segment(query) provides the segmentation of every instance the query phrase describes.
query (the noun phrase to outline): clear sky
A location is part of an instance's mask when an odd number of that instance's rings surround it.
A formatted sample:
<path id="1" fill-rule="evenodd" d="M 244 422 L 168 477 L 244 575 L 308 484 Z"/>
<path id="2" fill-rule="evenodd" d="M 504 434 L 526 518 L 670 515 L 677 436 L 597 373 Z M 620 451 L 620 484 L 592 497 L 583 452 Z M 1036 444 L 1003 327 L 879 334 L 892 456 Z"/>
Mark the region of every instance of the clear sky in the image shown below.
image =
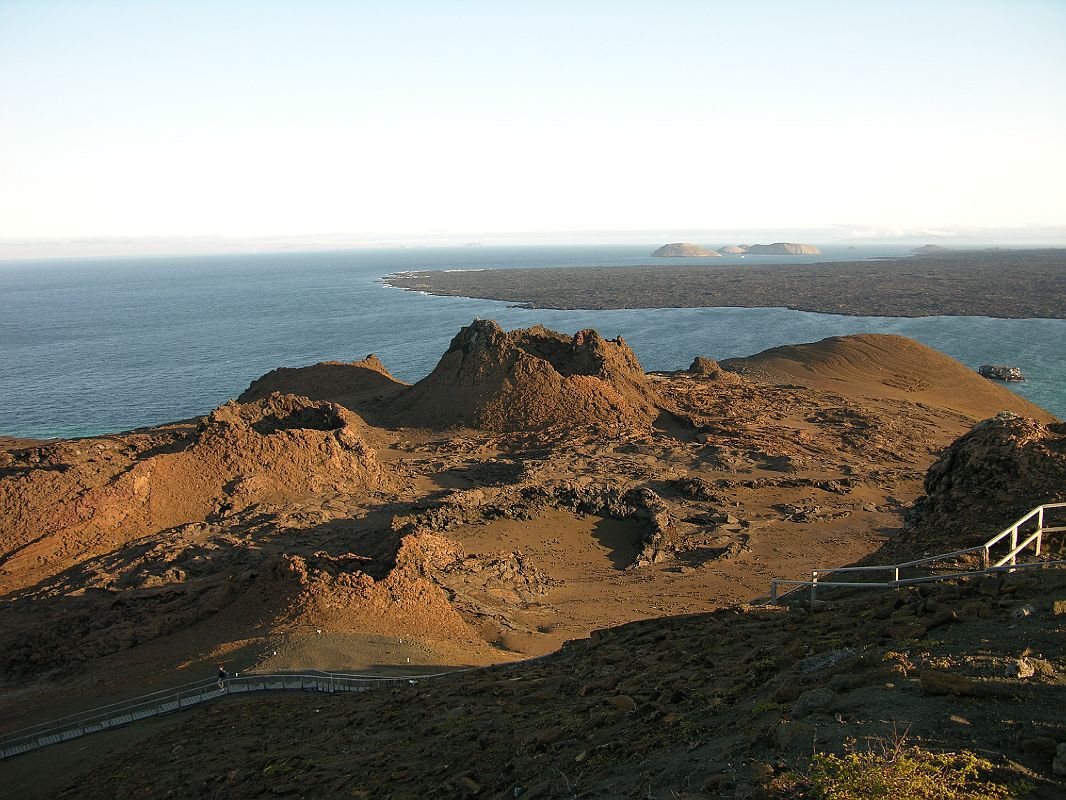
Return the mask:
<path id="1" fill-rule="evenodd" d="M 1038 226 L 1066 228 L 1066 1 L 1048 0 L 701 2 L 490 1 L 202 2 L 0 0 L 0 239 L 210 236 L 264 238 L 326 234 L 377 237 L 667 229 L 835 229 L 847 236 Z"/>

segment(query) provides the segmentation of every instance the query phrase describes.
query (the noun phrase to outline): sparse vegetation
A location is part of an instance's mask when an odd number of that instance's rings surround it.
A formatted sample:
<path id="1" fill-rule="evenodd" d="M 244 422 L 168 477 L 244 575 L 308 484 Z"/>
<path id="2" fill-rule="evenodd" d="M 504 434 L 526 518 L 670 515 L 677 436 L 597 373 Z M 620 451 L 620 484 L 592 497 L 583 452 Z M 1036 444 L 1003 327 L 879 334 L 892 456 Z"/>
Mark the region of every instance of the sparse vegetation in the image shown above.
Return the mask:
<path id="1" fill-rule="evenodd" d="M 850 748 L 841 756 L 830 753 L 815 753 L 805 774 L 789 773 L 776 780 L 771 786 L 777 797 L 800 797 L 815 800 L 968 800 L 1002 800 L 1019 796 L 1028 787 L 1010 787 L 982 778 L 995 767 L 992 763 L 968 751 L 952 752 L 937 752 L 909 742 L 904 735 L 888 739 L 871 739 L 863 752 Z"/>
<path id="2" fill-rule="evenodd" d="M 790 704 L 770 701 L 766 701 L 755 706 L 752 712 L 756 715 L 770 711 L 774 711 L 779 713 L 783 713 L 789 709 L 789 705 Z"/>

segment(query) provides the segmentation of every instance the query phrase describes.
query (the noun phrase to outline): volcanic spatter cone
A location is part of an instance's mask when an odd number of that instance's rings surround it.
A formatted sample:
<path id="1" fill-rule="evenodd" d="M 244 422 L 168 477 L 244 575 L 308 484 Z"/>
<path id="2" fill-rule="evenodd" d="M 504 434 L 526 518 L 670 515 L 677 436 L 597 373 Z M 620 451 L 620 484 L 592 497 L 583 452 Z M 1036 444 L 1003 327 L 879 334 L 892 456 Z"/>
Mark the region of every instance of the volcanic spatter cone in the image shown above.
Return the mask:
<path id="1" fill-rule="evenodd" d="M 371 354 L 362 360 L 351 362 L 330 361 L 303 367 L 282 367 L 275 369 L 255 380 L 238 398 L 239 403 L 248 403 L 263 399 L 274 393 L 297 395 L 316 401 L 326 401 L 338 404 L 361 415 L 373 417 L 383 404 L 393 397 L 407 385 L 393 377 L 375 355 Z"/>
<path id="2" fill-rule="evenodd" d="M 263 502 L 280 503 L 297 496 L 343 492 L 387 491 L 396 483 L 363 436 L 367 430 L 361 418 L 336 404 L 287 395 L 274 394 L 252 403 L 225 403 L 197 424 L 53 444 L 0 453 L 0 504 L 5 512 L 0 533 L 0 590 L 32 581 L 38 569 L 103 553 L 133 539 L 185 524 L 229 515 Z"/>
<path id="3" fill-rule="evenodd" d="M 606 340 L 593 330 L 583 330 L 570 337 L 539 326 L 505 333 L 495 321 L 477 320 L 459 332 L 431 374 L 397 396 L 390 411 L 399 424 L 440 428 L 464 426 L 499 432 L 562 427 L 594 426 L 603 428 L 644 427 L 656 418 L 661 400 L 653 390 L 633 352 L 621 338 Z"/>

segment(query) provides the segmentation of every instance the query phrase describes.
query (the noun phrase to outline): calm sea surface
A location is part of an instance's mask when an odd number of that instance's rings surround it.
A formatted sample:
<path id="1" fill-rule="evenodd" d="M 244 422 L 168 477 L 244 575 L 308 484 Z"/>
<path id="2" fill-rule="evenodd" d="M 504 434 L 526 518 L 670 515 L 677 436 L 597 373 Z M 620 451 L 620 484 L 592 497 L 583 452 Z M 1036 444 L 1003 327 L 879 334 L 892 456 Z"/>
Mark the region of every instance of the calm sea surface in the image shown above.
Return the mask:
<path id="1" fill-rule="evenodd" d="M 652 263 L 647 246 L 485 248 L 481 247 L 14 262 L 0 263 L 0 436 L 73 437 L 125 430 L 198 415 L 237 395 L 257 376 L 279 366 L 300 366 L 324 360 L 353 360 L 375 352 L 395 376 L 411 382 L 429 373 L 459 328 L 476 317 L 496 319 L 505 329 L 541 324 L 567 333 L 591 326 L 607 337 L 623 335 L 648 370 L 686 368 L 696 354 L 718 359 L 752 354 L 772 346 L 858 332 L 898 333 L 915 338 L 974 367 L 986 362 L 1019 365 L 1030 381 L 1010 388 L 1062 417 L 1066 415 L 1066 321 L 944 317 L 913 319 L 838 316 L 774 309 L 656 309 L 601 311 L 520 310 L 495 301 L 432 297 L 385 286 L 381 277 L 403 270 L 570 266 L 634 266 Z M 761 257 L 759 261 L 817 261 L 901 255 L 905 248 L 824 248 L 820 257 Z M 707 260 L 714 264 L 744 263 L 735 257 Z"/>

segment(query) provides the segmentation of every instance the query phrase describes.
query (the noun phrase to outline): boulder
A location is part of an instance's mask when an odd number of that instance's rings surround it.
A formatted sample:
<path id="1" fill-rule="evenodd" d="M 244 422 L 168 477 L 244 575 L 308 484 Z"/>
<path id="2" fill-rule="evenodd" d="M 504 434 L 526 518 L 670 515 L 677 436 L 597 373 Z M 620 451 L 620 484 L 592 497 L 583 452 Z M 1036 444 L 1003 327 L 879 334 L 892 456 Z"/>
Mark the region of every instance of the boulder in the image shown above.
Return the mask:
<path id="1" fill-rule="evenodd" d="M 1053 760 L 1052 767 L 1053 773 L 1058 776 L 1066 776 L 1066 743 L 1062 743 L 1057 746 L 1056 754 Z"/>
<path id="2" fill-rule="evenodd" d="M 741 376 L 723 369 L 718 362 L 698 355 L 693 361 L 687 371 L 690 375 L 727 384 L 738 384 L 746 382 Z"/>
<path id="3" fill-rule="evenodd" d="M 806 717 L 814 713 L 827 713 L 832 711 L 837 701 L 837 694 L 828 688 L 814 688 L 806 691 L 799 695 L 792 708 L 792 715 L 798 718 Z"/>
<path id="4" fill-rule="evenodd" d="M 819 743 L 818 729 L 815 725 L 804 722 L 789 720 L 782 720 L 776 729 L 775 737 L 778 750 L 790 755 L 797 755 L 801 753 L 810 753 L 815 744 Z"/>
<path id="5" fill-rule="evenodd" d="M 920 685 L 923 691 L 929 694 L 938 695 L 952 694 L 958 696 L 976 695 L 976 687 L 977 683 L 974 679 L 940 670 L 929 669 L 920 673 Z"/>
<path id="6" fill-rule="evenodd" d="M 1026 658 L 1019 658 L 1009 663 L 1005 670 L 1005 676 L 1021 679 L 1026 679 L 1032 677 L 1036 672 L 1035 666 Z"/>

